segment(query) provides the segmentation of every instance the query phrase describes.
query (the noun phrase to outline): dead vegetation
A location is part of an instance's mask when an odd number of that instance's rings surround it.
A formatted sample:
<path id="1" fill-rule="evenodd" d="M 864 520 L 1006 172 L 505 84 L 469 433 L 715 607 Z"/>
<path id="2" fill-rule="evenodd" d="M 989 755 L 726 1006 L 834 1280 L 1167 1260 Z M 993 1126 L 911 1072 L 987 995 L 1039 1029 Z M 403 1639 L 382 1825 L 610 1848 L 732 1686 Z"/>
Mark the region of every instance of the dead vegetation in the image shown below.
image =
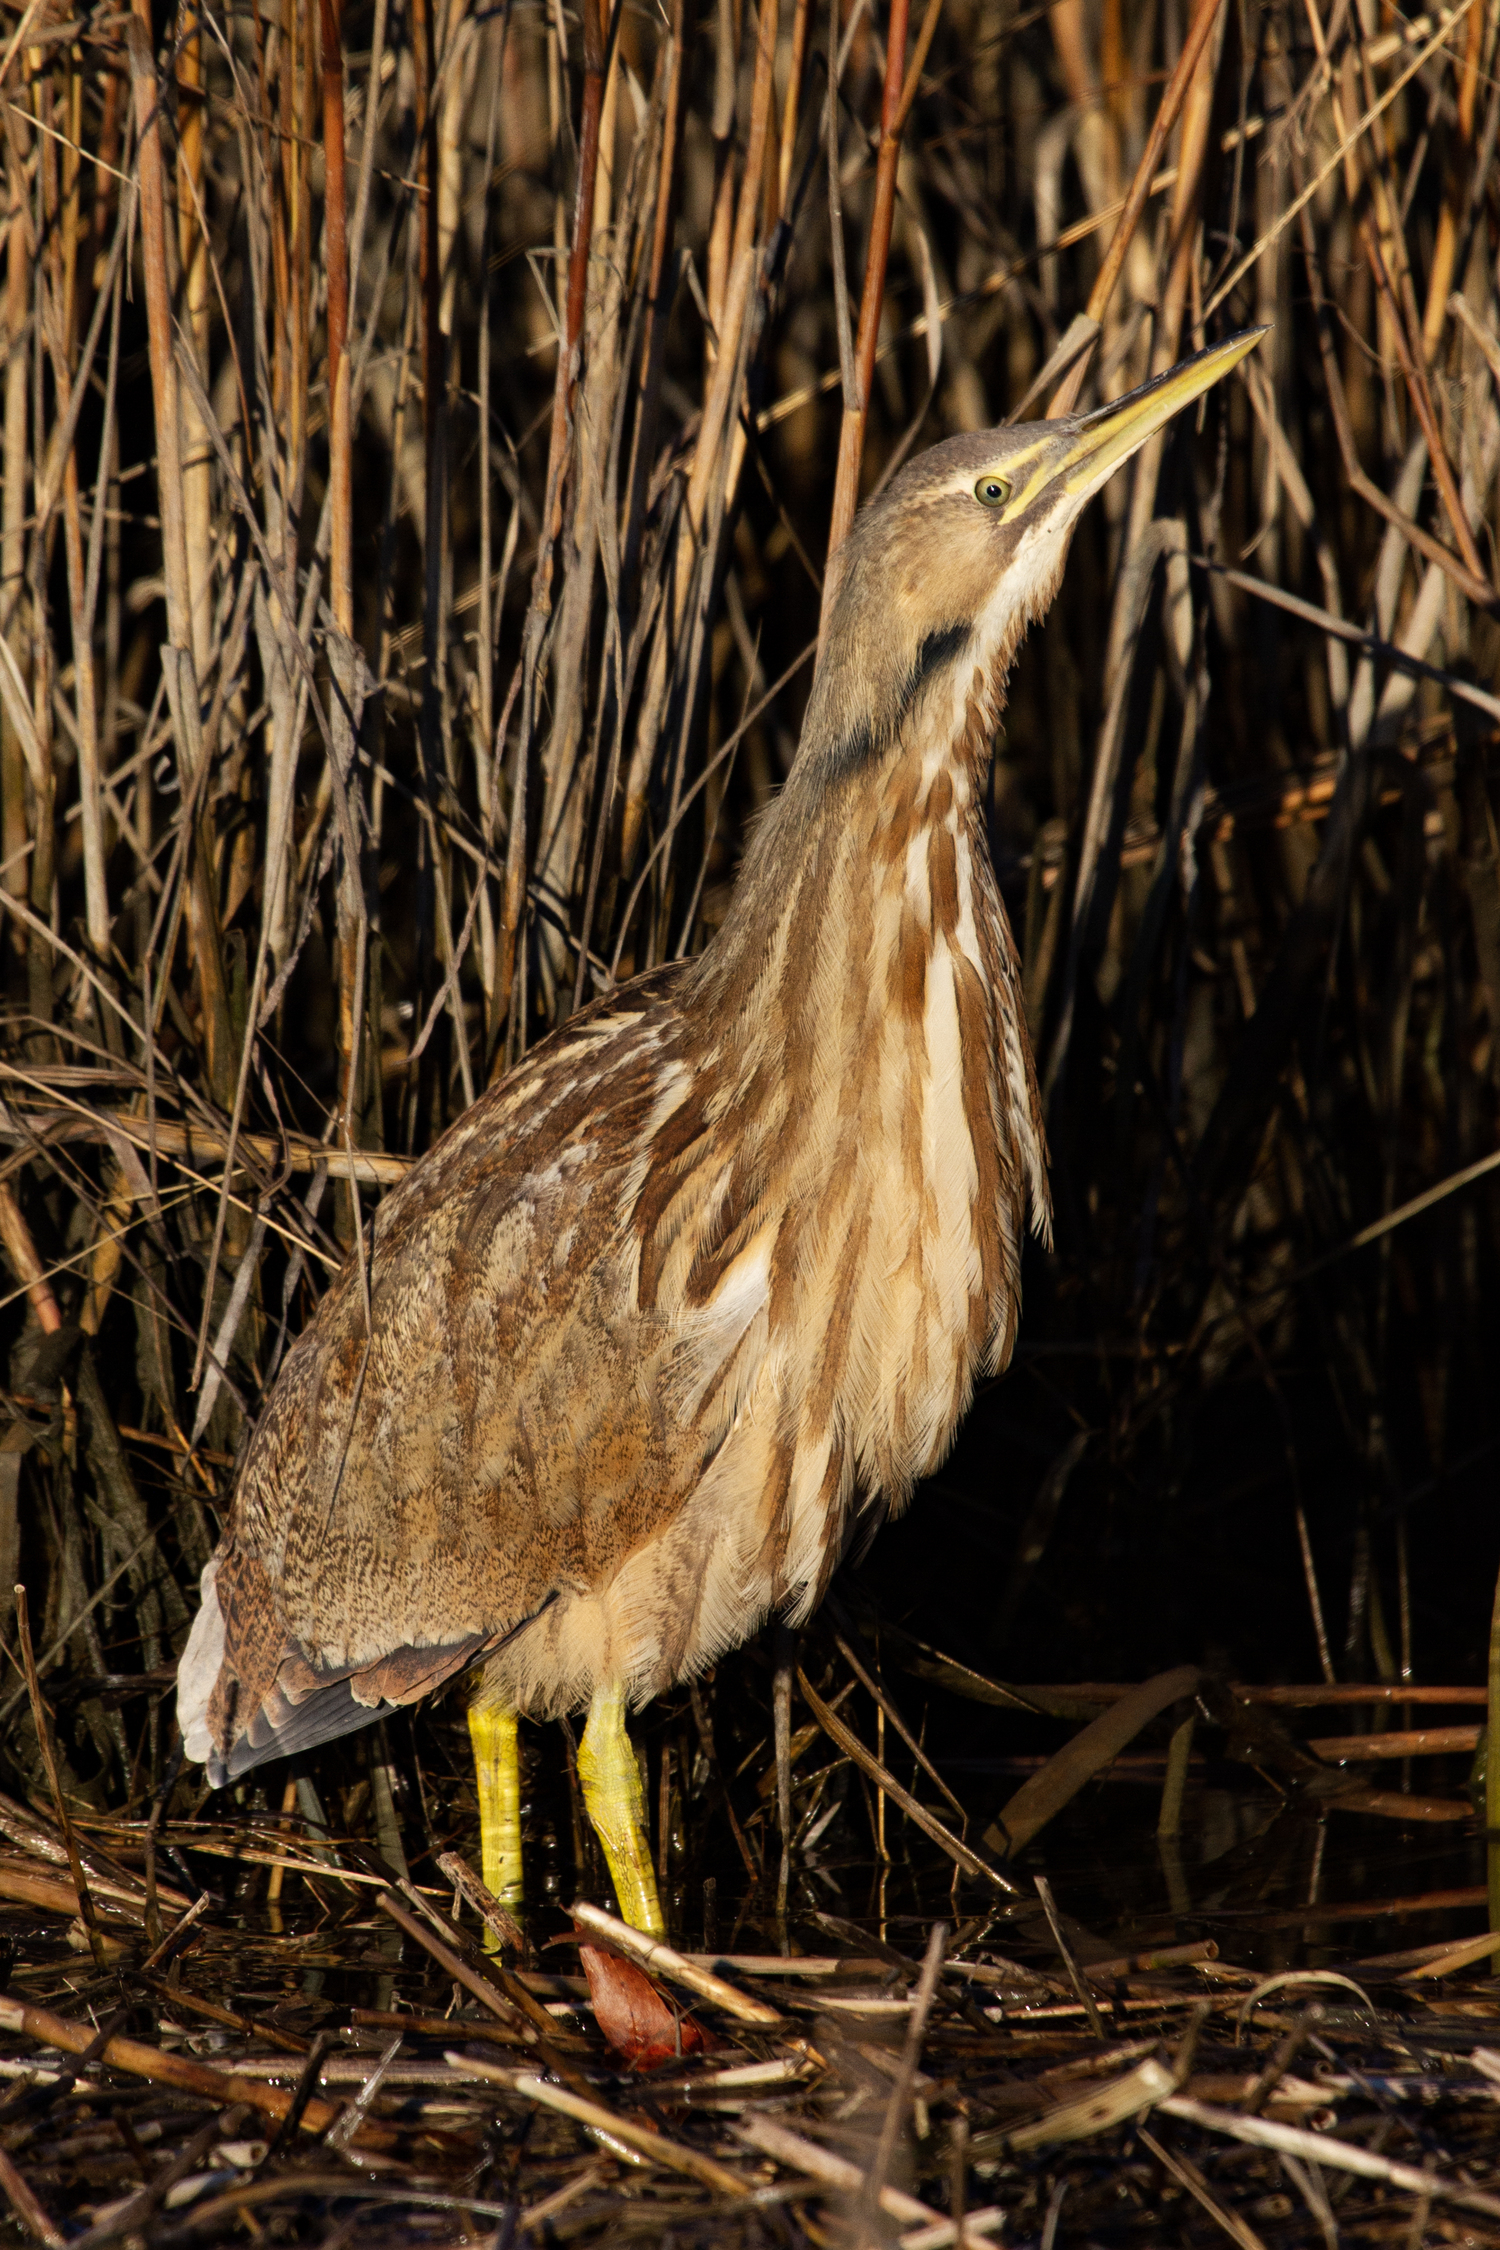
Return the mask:
<path id="1" fill-rule="evenodd" d="M 1500 2240 L 1485 1960 L 1485 1854 L 1463 1778 L 1477 1741 L 1492 1593 L 1500 1052 L 1498 8 L 1485 0 L 1406 17 L 1383 0 L 958 0 L 769 8 L 355 0 L 129 13 L 9 0 L 1 14 L 5 383 L 0 419 L 0 1209 L 8 1379 L 0 1444 L 0 1586 L 26 1586 L 29 1635 L 6 1623 L 0 1936 L 12 1949 L 0 2184 L 36 2239 L 381 2238 L 824 2240 L 884 2225 L 937 2250 L 966 2200 L 1025 2240 Z M 658 1709 L 647 1726 L 656 1849 L 681 1944 L 730 1954 L 777 2021 L 750 2029 L 721 1991 L 691 2003 L 717 2041 L 647 2095 L 598 2041 L 571 1958 L 487 1956 L 440 1912 L 439 1852 L 472 1847 L 473 1807 L 452 1711 L 324 1755 L 207 1811 L 173 1767 L 170 1679 L 242 1440 L 283 1354 L 383 1189 L 506 1062 L 597 991 L 712 936 L 746 830 L 794 752 L 830 539 L 905 453 L 951 430 L 1108 396 L 1249 322 L 1274 332 L 1190 427 L 1155 442 L 1082 525 L 1061 599 L 1020 662 L 994 771 L 991 838 L 1020 941 L 1055 1158 L 1059 1250 L 1033 1267 L 1017 1372 L 978 1404 L 956 1458 L 800 1652 L 774 1639 Z M 561 1732 L 532 1736 L 532 1835 L 544 1916 L 598 1887 Z M 1320 1961 L 1381 1989 L 1266 1996 L 1208 1949 L 1262 1967 Z M 1350 1707 L 1294 1729 L 1229 1676 L 1319 1682 Z M 1081 1922 L 1038 1915 L 1033 1876 L 1046 1864 Z M 1127 1811 L 1145 1779 L 1162 1844 Z M 1075 1681 L 1017 1696 L 994 1673 Z M 1462 1970 L 1465 1997 L 1413 1998 Z"/>
<path id="2" fill-rule="evenodd" d="M 1267 1976 L 1227 1962 L 1211 1938 L 1113 1956 L 1053 1902 L 981 1880 L 957 1923 L 899 1914 L 863 1930 L 823 1914 L 824 1951 L 686 1953 L 645 1938 L 594 1907 L 577 1908 L 578 1953 L 533 1955 L 457 1854 L 442 1857 L 454 1902 L 383 1867 L 356 1840 L 293 1838 L 282 1825 L 80 1821 L 72 1837 L 4 1799 L 0 1892 L 28 1957 L 0 2002 L 9 2090 L 0 2108 L 0 2180 L 19 2225 L 44 2244 L 125 2240 L 170 2246 L 271 2235 L 277 2242 L 646 2241 L 782 2244 L 898 2240 L 910 2250 L 999 2239 L 1134 2242 L 1491 2242 L 1500 2213 L 1493 2119 L 1500 2069 L 1493 1984 L 1452 1986 L 1496 1941 L 1430 1943 Z M 215 1852 L 236 1896 L 186 1895 L 162 1874 Z M 459 1894 L 504 1931 L 508 1961 L 484 1950 Z M 57 1916 L 81 1904 L 75 1945 L 95 1951 L 93 1974 L 63 1945 Z M 1362 1909 L 1332 1906 L 1316 1919 L 1359 1926 Z"/>

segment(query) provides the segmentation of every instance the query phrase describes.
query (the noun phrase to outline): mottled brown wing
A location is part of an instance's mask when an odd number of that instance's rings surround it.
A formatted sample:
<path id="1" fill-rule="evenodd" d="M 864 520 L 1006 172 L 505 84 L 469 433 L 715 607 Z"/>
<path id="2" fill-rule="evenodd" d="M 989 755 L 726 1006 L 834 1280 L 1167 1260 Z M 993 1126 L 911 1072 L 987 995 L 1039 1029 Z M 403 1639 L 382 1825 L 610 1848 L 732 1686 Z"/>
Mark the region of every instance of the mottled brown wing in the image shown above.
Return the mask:
<path id="1" fill-rule="evenodd" d="M 473 1106 L 387 1200 L 375 1220 L 369 1266 L 372 1329 L 367 1342 L 360 1275 L 351 1261 L 288 1356 L 250 1448 L 226 1538 L 205 1575 L 204 1604 L 180 1668 L 179 1707 L 187 1747 L 218 1779 L 343 1733 L 428 1692 L 533 1623 L 564 1590 L 594 1585 L 679 1505 L 701 1470 L 701 1451 L 667 1400 L 676 1338 L 668 1315 L 635 1308 L 638 1247 L 629 1220 L 664 1085 L 681 1090 L 683 1029 L 672 999 L 675 971 L 660 971 L 579 1018 Z"/>
<path id="2" fill-rule="evenodd" d="M 477 1634 L 449 1644 L 403 1647 L 362 1668 L 321 1666 L 310 1661 L 298 1643 L 287 1634 L 265 1565 L 230 1540 L 203 1572 L 203 1605 L 180 1670 L 179 1697 L 190 1704 L 204 1666 L 195 1658 L 215 1657 L 204 1712 L 207 1742 L 186 1742 L 191 1755 L 202 1756 L 216 1785 L 232 1781 L 262 1762 L 334 1739 L 427 1695 L 486 1652 L 487 1642 Z"/>

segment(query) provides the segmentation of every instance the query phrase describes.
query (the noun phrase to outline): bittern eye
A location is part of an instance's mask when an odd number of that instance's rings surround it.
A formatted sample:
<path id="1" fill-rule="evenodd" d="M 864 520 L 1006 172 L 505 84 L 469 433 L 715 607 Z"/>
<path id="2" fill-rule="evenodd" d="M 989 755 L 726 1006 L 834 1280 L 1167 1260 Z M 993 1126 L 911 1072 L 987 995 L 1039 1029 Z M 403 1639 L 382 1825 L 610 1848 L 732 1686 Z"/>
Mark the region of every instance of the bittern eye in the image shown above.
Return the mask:
<path id="1" fill-rule="evenodd" d="M 994 475 L 985 475 L 978 480 L 974 489 L 976 499 L 985 507 L 1000 507 L 1011 497 L 1012 486 L 1009 481 Z"/>

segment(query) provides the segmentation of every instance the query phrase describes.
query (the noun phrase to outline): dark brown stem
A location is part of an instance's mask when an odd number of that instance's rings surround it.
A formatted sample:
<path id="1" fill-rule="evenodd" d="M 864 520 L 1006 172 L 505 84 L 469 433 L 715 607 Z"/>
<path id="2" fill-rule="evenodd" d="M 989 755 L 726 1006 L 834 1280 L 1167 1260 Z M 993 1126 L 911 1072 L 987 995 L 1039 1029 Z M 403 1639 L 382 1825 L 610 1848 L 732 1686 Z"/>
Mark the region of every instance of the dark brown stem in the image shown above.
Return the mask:
<path id="1" fill-rule="evenodd" d="M 18 1583 L 14 1589 L 15 1611 L 21 1658 L 38 1745 L 49 1783 L 82 1920 L 97 1969 L 107 1973 L 108 1959 L 57 1768 L 49 1719 L 42 1695 L 30 1630 L 26 1588 Z"/>

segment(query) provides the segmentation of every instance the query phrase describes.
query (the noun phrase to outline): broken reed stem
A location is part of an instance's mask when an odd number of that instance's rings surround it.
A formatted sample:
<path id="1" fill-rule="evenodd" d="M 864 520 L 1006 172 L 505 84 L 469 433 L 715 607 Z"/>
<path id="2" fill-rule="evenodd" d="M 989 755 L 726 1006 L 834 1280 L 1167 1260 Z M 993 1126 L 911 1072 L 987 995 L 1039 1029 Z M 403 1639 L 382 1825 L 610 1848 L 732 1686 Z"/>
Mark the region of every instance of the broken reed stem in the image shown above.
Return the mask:
<path id="1" fill-rule="evenodd" d="M 1050 1885 L 1045 1877 L 1038 1875 L 1035 1879 L 1035 1887 L 1067 1976 L 1086 2014 L 1095 2037 L 1103 2043 L 1106 2034 L 1096 2001 L 1083 1976 L 1064 1932 Z"/>
<path id="2" fill-rule="evenodd" d="M 509 1947 L 520 1956 L 527 1952 L 525 1933 L 514 1918 L 475 1873 L 462 1855 L 454 1850 L 438 1854 L 438 1867 L 480 1917 L 502 1947 Z"/>
<path id="3" fill-rule="evenodd" d="M 587 1901 L 578 1901 L 568 1910 L 574 1922 L 647 1971 L 660 1975 L 685 1987 L 741 2022 L 767 2032 L 786 2027 L 782 2012 L 756 1999 L 662 1941 L 654 1939 Z"/>
<path id="4" fill-rule="evenodd" d="M 878 2223 L 877 2214 L 899 2136 L 904 2129 L 920 2059 L 928 2019 L 944 1957 L 948 1935 L 947 1924 L 937 1920 L 931 1930 L 906 2029 L 903 2050 L 885 2110 L 880 2136 L 863 2191 L 863 2223 L 867 2242 Z"/>
<path id="5" fill-rule="evenodd" d="M 97 2056 L 104 2066 L 210 2100 L 217 2107 L 235 2103 L 246 2104 L 279 2122 L 293 2111 L 296 2097 L 278 2086 L 234 2072 L 219 2070 L 137 2040 L 116 2035 L 108 2039 Z M 90 2051 L 95 2039 L 94 2026 L 76 2024 L 40 2007 L 0 1994 L 0 2027 L 75 2056 Z M 297 2122 L 305 2133 L 324 2134 L 340 2115 L 340 2106 L 314 2095 L 302 2104 Z M 356 2136 L 360 2144 L 380 2151 L 398 2145 L 399 2131 L 376 2121 L 367 2121 Z"/>
<path id="6" fill-rule="evenodd" d="M 455 1949 L 419 1919 L 389 1891 L 381 1891 L 375 1903 L 401 1930 L 433 1958 L 447 1975 L 490 2010 L 522 2046 L 535 2046 L 539 2037 L 536 2029 L 504 1994 L 484 1974 L 470 1966 Z"/>
<path id="7" fill-rule="evenodd" d="M 1018 1890 L 1013 1880 L 985 1862 L 920 1804 L 871 1753 L 831 1706 L 813 1689 L 804 1670 L 799 1665 L 796 1676 L 805 1704 L 823 1732 L 903 1813 L 967 1873 L 983 1879 L 1002 1891 L 1014 1893 Z"/>
<path id="8" fill-rule="evenodd" d="M 28 2231 L 49 2250 L 63 2250 L 66 2239 L 58 2229 L 8 2153 L 0 2150 L 0 2186 L 16 2214 Z"/>
<path id="9" fill-rule="evenodd" d="M 49 1279 L 35 1248 L 30 1231 L 8 1181 L 0 1180 L 0 1242 L 25 1292 L 44 1335 L 56 1334 L 63 1324 L 62 1315 Z"/>

